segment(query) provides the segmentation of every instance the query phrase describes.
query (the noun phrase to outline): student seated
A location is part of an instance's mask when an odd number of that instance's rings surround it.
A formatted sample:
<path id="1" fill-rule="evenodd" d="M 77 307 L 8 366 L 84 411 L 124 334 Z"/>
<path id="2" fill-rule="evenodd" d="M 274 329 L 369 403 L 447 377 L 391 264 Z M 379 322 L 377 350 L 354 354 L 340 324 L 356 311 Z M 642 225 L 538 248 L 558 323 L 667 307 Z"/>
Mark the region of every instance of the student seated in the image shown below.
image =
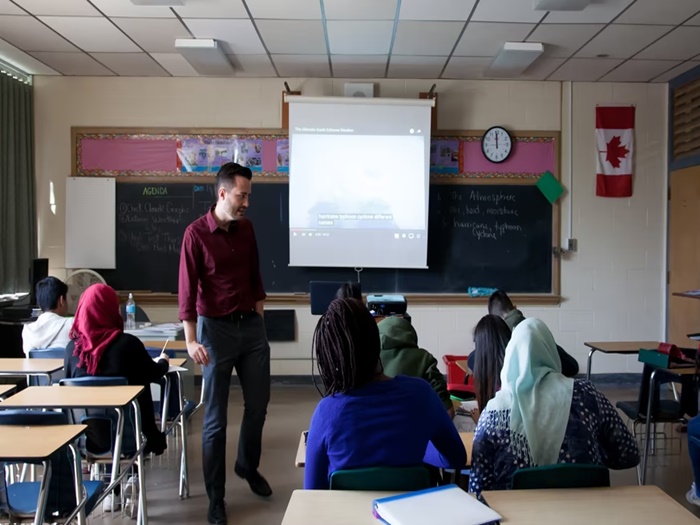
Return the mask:
<path id="1" fill-rule="evenodd" d="M 500 387 L 500 376 L 503 365 L 505 350 L 511 337 L 511 330 L 502 318 L 490 314 L 483 317 L 477 324 L 474 331 L 474 350 L 468 357 L 468 367 L 472 371 L 478 408 L 472 410 L 471 415 L 474 420 L 478 422 L 480 412 L 484 410 L 487 403 L 493 398 Z"/>
<path id="2" fill-rule="evenodd" d="M 418 347 L 417 333 L 411 324 L 406 319 L 395 316 L 390 316 L 379 322 L 378 327 L 380 339 L 380 358 L 385 374 L 391 377 L 403 375 L 422 378 L 429 383 L 444 405 L 451 417 L 454 417 L 454 409 L 444 376 L 437 367 L 437 361 L 429 351 Z"/>
<path id="3" fill-rule="evenodd" d="M 340 299 L 351 298 L 356 299 L 362 302 L 363 300 L 362 294 L 359 285 L 349 282 L 340 286 L 336 294 L 336 299 Z"/>
<path id="4" fill-rule="evenodd" d="M 507 294 L 504 291 L 498 290 L 489 297 L 488 308 L 489 314 L 501 316 L 512 331 L 520 322 L 526 319 L 521 311 L 515 307 Z M 562 365 L 562 373 L 567 377 L 575 377 L 579 371 L 578 361 L 557 344 L 556 346 Z"/>
<path id="5" fill-rule="evenodd" d="M 687 431 L 688 439 L 688 451 L 694 476 L 694 481 L 691 485 L 691 487 L 686 496 L 687 501 L 693 505 L 700 506 L 700 492 L 697 487 L 700 487 L 700 415 L 692 418 L 688 423 Z"/>
<path id="6" fill-rule="evenodd" d="M 156 425 L 150 385 L 165 375 L 169 367 L 169 357 L 163 353 L 156 362 L 150 357 L 142 342 L 132 335 L 123 333 L 124 323 L 119 311 L 119 301 L 115 291 L 109 286 L 102 284 L 94 284 L 85 290 L 81 296 L 76 313 L 71 335 L 71 340 L 67 347 L 64 362 L 64 368 L 67 379 L 88 376 L 102 376 L 125 377 L 130 385 L 141 385 L 146 387 L 138 397 L 143 433 L 148 441 L 145 448 L 146 453 L 162 454 L 167 446 L 165 436 Z"/>
<path id="7" fill-rule="evenodd" d="M 30 350 L 36 349 L 59 348 L 65 348 L 70 341 L 69 333 L 74 319 L 66 317 L 68 310 L 67 296 L 68 290 L 67 285 L 57 278 L 50 276 L 38 282 L 35 289 L 38 304 L 43 312 L 34 323 L 26 324 L 22 330 L 23 350 L 28 357 Z"/>
<path id="8" fill-rule="evenodd" d="M 518 324 L 506 349 L 501 376 L 501 388 L 487 405 L 478 422 L 473 443 L 472 464 L 469 487 L 470 492 L 479 493 L 486 490 L 508 489 L 513 472 L 521 468 L 550 465 L 559 463 L 600 464 L 612 469 L 624 469 L 636 466 L 639 462 L 639 453 L 635 440 L 612 405 L 589 381 L 567 378 L 561 374 L 561 366 L 552 334 L 543 322 L 537 319 L 528 319 Z"/>
<path id="9" fill-rule="evenodd" d="M 321 317 L 314 332 L 313 343 L 320 376 L 326 390 L 326 397 L 320 401 L 312 417 L 307 442 L 304 489 L 328 489 L 330 476 L 334 471 L 380 466 L 401 467 L 422 465 L 425 457 L 431 458 L 438 453 L 446 464 L 460 468 L 466 464 L 466 452 L 458 433 L 440 400 L 427 382 L 422 379 L 403 376 L 392 378 L 385 375 L 380 360 L 380 343 L 377 325 L 366 307 L 357 299 L 336 299 L 330 305 L 326 314 Z"/>

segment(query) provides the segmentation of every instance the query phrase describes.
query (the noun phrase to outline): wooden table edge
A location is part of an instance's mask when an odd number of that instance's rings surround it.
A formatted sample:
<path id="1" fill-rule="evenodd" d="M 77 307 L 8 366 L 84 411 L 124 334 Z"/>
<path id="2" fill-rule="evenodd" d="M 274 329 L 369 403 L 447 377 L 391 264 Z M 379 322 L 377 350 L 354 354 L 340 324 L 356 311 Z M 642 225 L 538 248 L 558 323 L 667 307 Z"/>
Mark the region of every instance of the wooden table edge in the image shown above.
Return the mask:
<path id="1" fill-rule="evenodd" d="M 55 433 L 56 427 L 69 428 L 76 430 L 65 441 L 61 439 L 61 444 L 58 445 L 45 455 L 13 456 L 5 456 L 3 451 L 0 450 L 0 458 L 4 461 L 20 462 L 27 461 L 45 460 L 58 450 L 74 441 L 87 430 L 87 425 L 83 424 L 66 424 L 64 425 L 33 425 L 21 427 L 25 429 L 30 429 L 53 430 Z M 20 425 L 0 425 L 0 429 L 4 427 L 18 426 Z"/>

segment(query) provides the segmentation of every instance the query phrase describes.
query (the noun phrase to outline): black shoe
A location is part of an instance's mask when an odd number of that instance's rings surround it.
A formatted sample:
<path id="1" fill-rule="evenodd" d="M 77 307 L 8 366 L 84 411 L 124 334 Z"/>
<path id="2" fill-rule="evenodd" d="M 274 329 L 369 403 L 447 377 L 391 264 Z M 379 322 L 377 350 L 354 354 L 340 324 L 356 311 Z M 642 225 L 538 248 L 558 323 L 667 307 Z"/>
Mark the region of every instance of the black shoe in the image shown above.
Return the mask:
<path id="1" fill-rule="evenodd" d="M 236 463 L 234 470 L 237 476 L 247 481 L 253 493 L 262 497 L 268 497 L 272 495 L 272 490 L 269 484 L 261 474 L 256 470 L 251 472 L 247 472 Z"/>
<path id="2" fill-rule="evenodd" d="M 210 501 L 207 517 L 208 523 L 212 525 L 227 525 L 227 517 L 226 513 L 225 504 L 223 500 L 217 500 L 215 501 Z"/>

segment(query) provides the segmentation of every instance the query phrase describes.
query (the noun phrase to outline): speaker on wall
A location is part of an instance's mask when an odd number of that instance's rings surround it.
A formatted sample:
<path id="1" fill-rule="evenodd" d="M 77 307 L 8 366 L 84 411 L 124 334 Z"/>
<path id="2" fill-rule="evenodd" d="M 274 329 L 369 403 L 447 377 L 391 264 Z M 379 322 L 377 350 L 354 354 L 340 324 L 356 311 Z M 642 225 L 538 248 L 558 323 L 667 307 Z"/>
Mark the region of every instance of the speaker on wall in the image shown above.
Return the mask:
<path id="1" fill-rule="evenodd" d="M 32 265 L 30 271 L 30 283 L 31 287 L 30 296 L 30 305 L 36 305 L 36 284 L 41 280 L 48 277 L 49 262 L 48 258 L 37 258 L 32 260 Z"/>

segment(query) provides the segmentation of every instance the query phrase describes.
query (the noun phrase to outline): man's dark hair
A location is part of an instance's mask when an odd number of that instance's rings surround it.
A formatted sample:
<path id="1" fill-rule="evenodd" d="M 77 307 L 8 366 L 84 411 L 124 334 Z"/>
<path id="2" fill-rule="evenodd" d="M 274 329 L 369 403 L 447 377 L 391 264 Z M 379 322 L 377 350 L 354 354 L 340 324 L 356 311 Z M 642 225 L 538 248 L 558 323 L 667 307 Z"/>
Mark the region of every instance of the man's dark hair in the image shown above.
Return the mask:
<path id="1" fill-rule="evenodd" d="M 488 306 L 489 314 L 496 315 L 501 317 L 513 310 L 515 308 L 509 296 L 503 290 L 498 290 L 489 297 Z"/>
<path id="2" fill-rule="evenodd" d="M 36 285 L 36 294 L 37 302 L 43 312 L 51 311 L 57 308 L 59 299 L 63 297 L 65 298 L 68 292 L 68 286 L 60 280 L 52 276 L 49 276 L 39 281 Z"/>
<path id="3" fill-rule="evenodd" d="M 330 304 L 326 313 L 320 318 L 313 336 L 312 346 L 316 355 L 319 372 L 327 394 L 345 393 L 353 389 L 370 383 L 377 373 L 380 362 L 380 339 L 377 324 L 367 308 L 358 300 L 350 298 L 346 299 L 336 299 Z"/>
<path id="4" fill-rule="evenodd" d="M 355 283 L 345 283 L 337 290 L 335 298 L 338 299 L 342 299 L 351 298 L 356 299 L 362 301 L 362 295 L 361 290 L 359 285 Z"/>
<path id="5" fill-rule="evenodd" d="M 236 183 L 236 177 L 242 177 L 248 180 L 252 180 L 252 173 L 250 169 L 233 162 L 229 162 L 222 165 L 216 176 L 216 182 L 215 187 L 217 192 L 223 186 L 229 191 Z"/>

